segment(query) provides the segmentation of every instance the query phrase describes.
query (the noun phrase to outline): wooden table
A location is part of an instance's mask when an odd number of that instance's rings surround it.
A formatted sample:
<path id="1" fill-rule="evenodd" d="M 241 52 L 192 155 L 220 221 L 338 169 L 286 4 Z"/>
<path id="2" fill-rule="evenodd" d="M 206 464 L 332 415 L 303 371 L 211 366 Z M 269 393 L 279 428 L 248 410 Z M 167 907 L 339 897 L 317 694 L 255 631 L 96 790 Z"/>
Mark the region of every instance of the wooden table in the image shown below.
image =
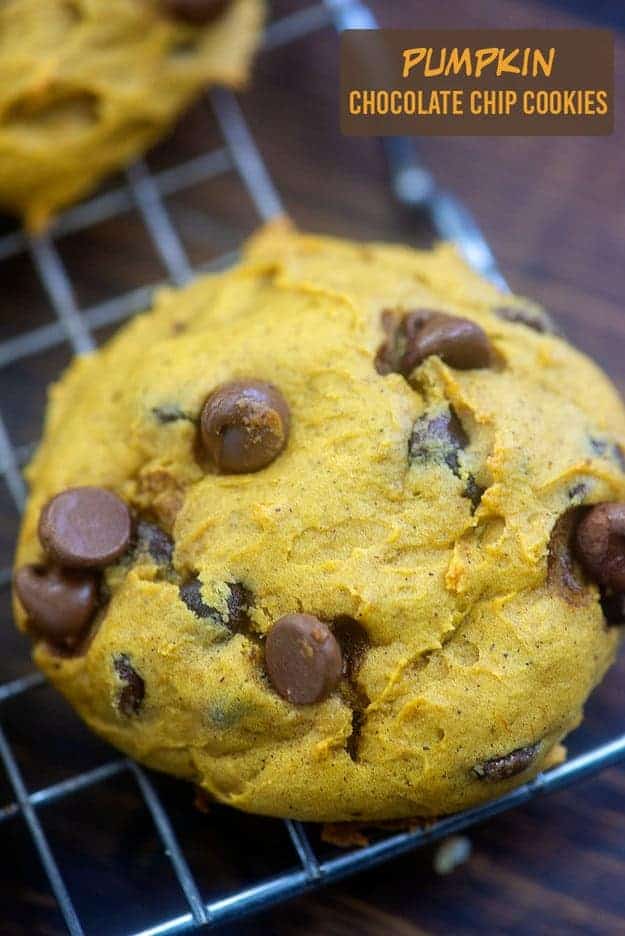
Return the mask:
<path id="1" fill-rule="evenodd" d="M 285 905 L 251 921 L 222 930 L 230 934 L 416 935 L 420 933 L 601 934 L 625 932 L 625 769 L 619 767 L 578 787 L 509 813 L 472 832 L 473 857 L 448 878 L 434 874 L 430 849 L 392 861 L 376 870 Z M 457 193 L 475 213 L 513 288 L 545 303 L 574 342 L 598 359 L 625 392 L 625 311 L 625 135 L 620 125 L 612 138 L 425 138 L 418 146 L 442 185 Z M 261 55 L 252 87 L 241 103 L 289 212 L 301 227 L 361 238 L 419 243 L 423 225 L 392 202 L 379 142 L 342 138 L 338 130 L 336 35 L 327 28 L 300 42 Z M 67 815 L 47 806 L 46 827 L 81 912 L 97 905 L 113 887 L 119 904 L 141 900 L 158 876 L 151 835 L 141 823 L 137 795 L 121 782 L 108 793 L 93 793 Z M 89 231 L 60 238 L 59 246 L 82 306 L 99 302 L 136 285 L 163 278 L 163 271 L 135 210 L 119 221 L 105 221 Z M 111 751 L 94 742 L 49 690 L 37 690 L 46 696 L 3 707 L 3 723 L 32 789 L 111 757 Z M 560 4 L 527 0 L 370 0 L 383 25 L 437 27 L 571 27 L 589 24 Z M 199 263 L 236 244 L 258 222 L 250 201 L 234 176 L 222 176 L 169 198 L 168 205 L 192 260 Z M 22 827 L 13 819 L 3 827 L 0 930 L 9 933 L 62 933 L 63 929 Z M 181 816 L 181 785 L 163 780 L 164 797 L 188 836 L 196 835 L 190 858 L 196 871 L 211 849 L 211 835 L 231 839 L 232 867 L 242 862 L 259 873 L 276 851 L 268 823 L 231 815 L 205 819 Z M 1 370 L 0 396 L 12 439 L 19 444 L 36 437 L 46 384 L 67 363 L 67 347 Z M 621 660 L 588 705 L 588 718 L 572 744 L 577 751 L 621 732 L 625 721 L 625 662 Z M 0 319 L 0 339 L 53 318 L 25 259 L 4 264 L 16 315 Z M 150 155 L 151 166 L 161 169 L 219 140 L 214 123 L 200 105 L 186 118 L 173 138 Z M 2 632 L 1 680 L 28 670 L 26 643 L 8 628 Z M 9 561 L 17 521 L 2 493 L 0 546 L 4 565 Z M 123 842 L 108 836 L 106 810 L 128 811 Z M 617 83 L 620 89 L 617 123 L 623 112 L 625 34 L 617 33 Z M 230 880 L 230 866 L 210 865 L 212 878 Z M 295 0 L 275 0 L 276 13 L 306 5 Z M 159 884 L 158 897 L 167 916 L 167 889 Z M 84 853 L 91 844 L 96 856 L 93 873 Z M 1 776 L 2 803 L 11 797 Z M 99 328 L 96 338 L 105 339 L 112 329 Z M 119 910 L 120 933 L 127 917 Z"/>

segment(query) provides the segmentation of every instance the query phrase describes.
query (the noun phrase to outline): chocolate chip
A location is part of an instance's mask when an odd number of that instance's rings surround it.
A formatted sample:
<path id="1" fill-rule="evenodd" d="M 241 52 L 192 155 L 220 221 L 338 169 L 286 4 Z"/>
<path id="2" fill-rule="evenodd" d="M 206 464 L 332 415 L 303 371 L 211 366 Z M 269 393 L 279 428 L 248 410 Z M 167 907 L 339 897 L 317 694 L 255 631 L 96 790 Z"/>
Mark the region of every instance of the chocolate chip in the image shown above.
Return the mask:
<path id="1" fill-rule="evenodd" d="M 174 542 L 162 528 L 155 524 L 141 519 L 137 524 L 135 534 L 136 553 L 147 553 L 157 565 L 170 565 L 172 561 L 174 548 Z"/>
<path id="2" fill-rule="evenodd" d="M 247 633 L 252 637 L 257 636 L 250 632 L 249 610 L 253 604 L 253 596 L 249 589 L 240 583 L 228 583 L 229 592 L 227 600 L 227 615 L 226 619 L 217 609 L 206 604 L 201 596 L 201 581 L 196 577 L 180 586 L 179 591 L 181 599 L 194 614 L 201 619 L 208 619 L 216 623 L 227 627 L 234 633 L 242 632 Z"/>
<path id="3" fill-rule="evenodd" d="M 315 703 L 327 698 L 340 682 L 342 668 L 342 655 L 337 641 L 327 625 L 312 615 L 295 613 L 280 618 L 268 633 L 265 644 L 265 659 L 268 676 L 277 692 L 288 701 L 298 705 Z"/>
<path id="4" fill-rule="evenodd" d="M 414 425 L 409 442 L 409 461 L 423 464 L 443 462 L 457 477 L 461 477 L 459 453 L 467 447 L 470 441 L 454 410 L 450 408 L 434 417 L 426 415 L 419 418 Z M 470 500 L 473 514 L 481 502 L 485 489 L 479 485 L 473 475 L 468 474 L 462 496 Z"/>
<path id="5" fill-rule="evenodd" d="M 271 384 L 257 380 L 230 382 L 219 387 L 210 394 L 203 407 L 200 420 L 200 435 L 204 451 L 218 470 L 226 474 L 255 472 L 267 466 L 281 453 L 287 443 L 290 421 L 289 407 L 279 390 Z"/>
<path id="6" fill-rule="evenodd" d="M 493 355 L 490 341 L 481 327 L 471 320 L 428 309 L 420 309 L 409 312 L 400 319 L 393 321 L 392 314 L 388 312 L 383 315 L 383 326 L 387 332 L 388 338 L 378 351 L 375 361 L 376 370 L 383 374 L 397 372 L 408 377 L 414 368 L 433 355 L 437 355 L 449 366 L 461 370 L 488 367 L 492 362 Z"/>
<path id="7" fill-rule="evenodd" d="M 229 0 L 160 0 L 163 8 L 167 14 L 180 20 L 195 25 L 203 25 L 217 18 L 226 10 Z"/>
<path id="8" fill-rule="evenodd" d="M 606 622 L 610 626 L 616 626 L 620 627 L 625 625 L 625 594 L 621 593 L 612 593 L 608 594 L 603 592 L 600 600 L 601 606 Z"/>
<path id="9" fill-rule="evenodd" d="M 539 333 L 554 334 L 558 333 L 557 329 L 550 315 L 544 310 L 537 308 L 527 308 L 511 306 L 501 306 L 494 309 L 494 314 L 503 320 L 515 324 L 521 324 Z"/>
<path id="10" fill-rule="evenodd" d="M 383 375 L 395 372 L 407 377 L 415 366 L 413 356 L 413 345 L 420 330 L 427 320 L 441 313 L 436 310 L 423 308 L 409 311 L 400 317 L 391 310 L 385 310 L 382 314 L 382 326 L 387 336 L 386 341 L 379 347 L 375 360 L 375 365 L 377 372 Z"/>
<path id="11" fill-rule="evenodd" d="M 608 587 L 617 592 L 625 591 L 625 503 L 604 503 L 590 509 L 579 524 L 576 535 L 576 544 L 577 554 L 584 567 L 597 583 Z"/>
<path id="12" fill-rule="evenodd" d="M 575 538 L 578 525 L 584 512 L 583 508 L 575 507 L 568 510 L 558 518 L 551 532 L 548 550 L 548 581 L 551 586 L 560 590 L 567 601 L 575 601 L 584 593 L 584 582 L 582 572 L 575 559 Z"/>
<path id="13" fill-rule="evenodd" d="M 220 617 L 216 609 L 207 605 L 203 600 L 201 593 L 201 583 L 199 578 L 195 577 L 180 586 L 179 591 L 180 598 L 189 609 L 200 619 L 211 619 L 216 622 L 220 622 Z"/>
<path id="14" fill-rule="evenodd" d="M 243 631 L 247 630 L 249 623 L 249 610 L 253 604 L 253 596 L 249 589 L 240 583 L 229 583 L 230 592 L 227 599 L 228 615 L 227 625 L 234 631 Z"/>
<path id="15" fill-rule="evenodd" d="M 333 620 L 333 633 L 340 646 L 343 661 L 342 673 L 345 678 L 341 688 L 342 697 L 352 710 L 352 722 L 351 731 L 345 742 L 345 749 L 351 759 L 356 762 L 358 757 L 362 730 L 366 720 L 365 712 L 370 702 L 368 695 L 356 680 L 365 653 L 371 644 L 366 630 L 353 618 L 343 616 Z"/>
<path id="16" fill-rule="evenodd" d="M 183 411 L 178 406 L 172 405 L 170 406 L 162 406 L 152 408 L 152 412 L 155 417 L 160 423 L 165 424 L 183 420 L 186 421 L 194 422 L 193 417 Z"/>
<path id="17" fill-rule="evenodd" d="M 476 481 L 473 475 L 469 475 L 462 496 L 466 498 L 471 502 L 472 508 L 472 514 L 476 511 L 480 504 L 486 489 L 479 485 Z"/>
<path id="18" fill-rule="evenodd" d="M 114 657 L 113 663 L 115 671 L 123 685 L 117 696 L 117 705 L 120 712 L 126 717 L 131 717 L 139 713 L 145 696 L 145 683 L 143 678 L 139 675 L 131 664 L 129 656 L 124 653 Z"/>
<path id="19" fill-rule="evenodd" d="M 347 616 L 340 616 L 333 621 L 332 630 L 335 638 L 338 642 L 341 650 L 343 662 L 343 673 L 349 681 L 355 679 L 363 657 L 370 644 L 369 637 L 365 628 L 352 618 Z"/>
<path id="20" fill-rule="evenodd" d="M 359 754 L 362 731 L 366 720 L 363 706 L 352 703 L 352 714 L 351 731 L 345 742 L 345 748 L 348 755 L 353 762 L 357 762 Z"/>
<path id="21" fill-rule="evenodd" d="M 414 424 L 409 443 L 409 459 L 413 462 L 429 463 L 444 462 L 458 477 L 460 468 L 459 461 L 459 452 L 467 447 L 469 440 L 454 410 L 451 408 L 433 417 L 426 414 L 418 419 Z"/>
<path id="22" fill-rule="evenodd" d="M 488 367 L 492 361 L 492 352 L 490 342 L 485 332 L 476 322 L 463 318 L 439 314 L 429 319 L 418 332 L 412 345 L 411 354 L 412 367 L 416 366 L 432 355 L 437 355 L 449 366 L 456 369 L 463 370 Z"/>
<path id="23" fill-rule="evenodd" d="M 497 782 L 509 779 L 525 771 L 535 759 L 539 748 L 539 744 L 534 744 L 529 746 L 516 749 L 509 753 L 477 765 L 472 769 L 478 778 L 490 782 Z"/>
<path id="24" fill-rule="evenodd" d="M 74 647 L 83 635 L 96 609 L 98 594 L 98 583 L 95 574 L 38 565 L 25 565 L 17 571 L 14 582 L 17 595 L 28 616 L 28 627 L 34 634 L 55 644 L 67 647 Z"/>
<path id="25" fill-rule="evenodd" d="M 125 552 L 130 542 L 132 525 L 130 512 L 126 504 L 115 494 L 103 488 L 92 486 L 70 488 L 52 498 L 43 508 L 39 522 L 39 537 L 43 547 L 50 557 L 63 566 L 74 568 L 95 568 L 105 566 L 113 562 Z"/>

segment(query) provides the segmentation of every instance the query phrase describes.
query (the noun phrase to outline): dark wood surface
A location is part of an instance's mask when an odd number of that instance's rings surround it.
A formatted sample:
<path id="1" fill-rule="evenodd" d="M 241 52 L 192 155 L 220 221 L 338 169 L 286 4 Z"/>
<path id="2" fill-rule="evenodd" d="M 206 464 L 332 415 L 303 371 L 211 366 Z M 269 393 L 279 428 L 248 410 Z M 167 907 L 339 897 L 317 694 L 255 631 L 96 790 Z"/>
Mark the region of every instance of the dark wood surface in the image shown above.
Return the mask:
<path id="1" fill-rule="evenodd" d="M 625 932 L 625 768 L 617 768 L 568 791 L 523 807 L 470 832 L 474 852 L 468 862 L 447 878 L 432 872 L 432 849 L 423 850 L 224 930 L 226 934 L 346 934 L 415 936 L 421 933 L 608 934 Z M 625 55 L 625 34 L 617 32 L 617 133 L 609 138 L 424 138 L 419 150 L 442 184 L 462 197 L 478 218 L 513 288 L 545 303 L 574 342 L 599 360 L 625 392 L 625 135 L 622 128 Z M 310 38 L 260 56 L 251 90 L 240 100 L 290 214 L 302 227 L 344 235 L 418 243 L 424 231 L 421 220 L 401 212 L 390 196 L 379 142 L 341 138 L 338 129 L 336 36 L 326 28 Z M 185 911 L 133 782 L 122 777 L 43 811 L 44 826 L 88 933 L 120 935 Z M 279 824 L 218 809 L 206 817 L 194 813 L 189 789 L 166 778 L 157 782 L 205 896 L 222 893 L 293 866 L 292 851 Z M 36 789 L 108 760 L 113 753 L 89 734 L 50 689 L 44 688 L 2 706 L 2 725 L 17 754 L 29 789 Z M 90 306 L 140 284 L 163 279 L 164 271 L 135 210 L 118 220 L 102 222 L 89 231 L 60 238 L 59 244 L 82 306 Z M 586 24 L 583 2 L 553 4 L 531 0 L 371 0 L 383 25 L 414 27 L 572 27 Z M 237 244 L 258 222 L 251 202 L 234 174 L 227 174 L 169 198 L 168 205 L 194 263 L 201 263 Z M 0 826 L 0 932 L 61 934 L 63 928 L 22 820 L 15 818 Z M 46 386 L 70 358 L 65 345 L 0 369 L 0 398 L 12 441 L 23 445 L 36 438 Z M 8 296 L 14 313 L 0 317 L 0 341 L 54 318 L 25 256 L 0 265 L 3 295 Z M 625 662 L 621 660 L 589 703 L 587 720 L 571 742 L 575 752 L 623 731 L 625 707 Z M 149 158 L 153 168 L 164 168 L 219 142 L 219 133 L 205 107 L 199 105 Z M 12 632 L 7 598 L 2 595 L 1 681 L 29 670 L 26 643 Z M 7 565 L 18 520 L 5 488 L 0 487 L 0 556 Z M 622 21 L 620 5 L 593 4 L 592 14 L 611 13 Z M 307 5 L 293 0 L 274 2 L 276 15 Z M 13 798 L 5 777 L 0 774 L 0 806 Z M 98 330 L 99 340 L 109 335 L 109 327 Z"/>

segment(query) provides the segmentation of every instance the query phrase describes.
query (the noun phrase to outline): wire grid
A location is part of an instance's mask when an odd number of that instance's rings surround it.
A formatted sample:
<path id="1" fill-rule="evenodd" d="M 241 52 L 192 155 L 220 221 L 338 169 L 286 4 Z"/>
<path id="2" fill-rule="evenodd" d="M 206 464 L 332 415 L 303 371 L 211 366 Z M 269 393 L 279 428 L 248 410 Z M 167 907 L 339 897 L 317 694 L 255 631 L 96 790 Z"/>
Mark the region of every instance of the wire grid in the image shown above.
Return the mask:
<path id="1" fill-rule="evenodd" d="M 120 757 L 35 791 L 28 790 L 14 751 L 0 726 L 0 755 L 15 799 L 0 810 L 0 823 L 22 814 L 69 932 L 79 936 L 84 930 L 41 823 L 37 810 L 124 773 L 132 777 L 151 817 L 163 849 L 170 862 L 188 910 L 178 916 L 155 922 L 142 936 L 176 933 L 235 919 L 446 836 L 520 804 L 539 794 L 557 790 L 620 761 L 625 755 L 625 736 L 606 743 L 539 777 L 495 801 L 415 831 L 389 835 L 368 846 L 320 860 L 302 823 L 285 821 L 296 868 L 206 903 L 150 775 L 134 761 Z M 119 321 L 147 306 L 155 284 L 139 287 L 108 301 L 80 309 L 71 282 L 55 242 L 60 235 L 81 231 L 135 206 L 171 282 L 184 285 L 195 273 L 165 203 L 166 196 L 234 169 L 250 195 L 259 219 L 263 222 L 283 212 L 283 206 L 234 95 L 221 89 L 212 92 L 209 99 L 223 138 L 223 146 L 169 169 L 153 174 L 141 159 L 126 171 L 126 184 L 68 210 L 56 223 L 51 233 L 35 238 L 17 230 L 0 238 L 0 261 L 25 252 L 29 254 L 55 314 L 55 321 L 0 342 L 0 368 L 67 342 L 77 355 L 94 349 L 93 330 Z M 438 189 L 406 140 L 386 140 L 391 182 L 397 199 L 411 206 L 427 209 L 439 234 L 455 241 L 473 265 L 506 289 L 489 248 L 469 214 L 452 196 Z M 269 49 L 284 45 L 332 22 L 338 29 L 376 26 L 371 13 L 359 0 L 327 0 L 292 13 L 267 27 L 264 46 Z M 0 472 L 19 511 L 23 508 L 26 492 L 21 470 L 34 446 L 13 446 L 0 411 Z M 43 675 L 34 672 L 0 686 L 0 704 L 43 685 Z M 229 265 L 236 255 L 228 252 L 201 269 L 217 269 Z M 0 570 L 0 589 L 10 587 L 11 570 Z"/>

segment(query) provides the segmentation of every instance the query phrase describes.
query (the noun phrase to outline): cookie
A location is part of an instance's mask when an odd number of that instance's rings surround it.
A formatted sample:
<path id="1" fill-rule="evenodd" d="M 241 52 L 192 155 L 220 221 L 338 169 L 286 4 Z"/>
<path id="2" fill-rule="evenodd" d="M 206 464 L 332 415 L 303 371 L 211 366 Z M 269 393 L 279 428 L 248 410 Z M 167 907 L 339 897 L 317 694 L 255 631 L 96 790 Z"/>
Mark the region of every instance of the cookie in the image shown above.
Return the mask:
<path id="1" fill-rule="evenodd" d="M 612 384 L 590 360 L 552 332 L 547 319 L 530 301 L 504 296 L 464 265 L 450 245 L 426 251 L 305 236 L 278 222 L 250 241 L 239 267 L 157 295 L 152 311 L 136 318 L 98 353 L 77 359 L 51 391 L 44 439 L 28 471 L 31 492 L 17 553 L 15 609 L 19 626 L 33 637 L 35 661 L 95 731 L 145 764 L 192 780 L 217 800 L 248 811 L 307 820 L 366 822 L 440 816 L 498 796 L 554 762 L 562 738 L 579 723 L 586 698 L 613 660 L 621 634 L 625 564 L 625 411 Z"/>
<path id="2" fill-rule="evenodd" d="M 240 87 L 246 79 L 252 54 L 260 38 L 265 0 L 51 0 L 43 5 L 37 0 L 8 0 L 0 5 L 0 209 L 20 216 L 32 231 L 43 228 L 55 212 L 93 190 L 103 177 L 131 161 L 161 137 L 203 87 L 215 83 Z"/>

